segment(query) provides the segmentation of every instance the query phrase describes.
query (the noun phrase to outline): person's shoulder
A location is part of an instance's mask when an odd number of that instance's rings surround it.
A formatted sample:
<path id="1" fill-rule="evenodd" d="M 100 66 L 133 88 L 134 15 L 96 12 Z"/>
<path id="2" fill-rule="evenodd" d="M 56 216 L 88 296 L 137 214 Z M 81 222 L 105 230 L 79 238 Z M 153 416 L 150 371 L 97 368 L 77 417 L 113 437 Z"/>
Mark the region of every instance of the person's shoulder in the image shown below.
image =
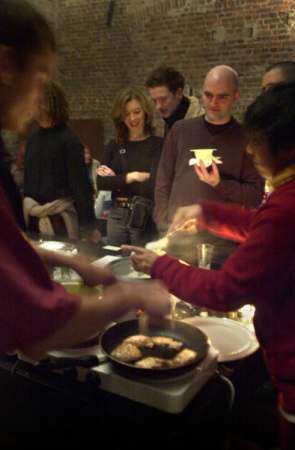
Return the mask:
<path id="1" fill-rule="evenodd" d="M 159 136 L 151 135 L 149 138 L 150 141 L 154 144 L 158 145 L 162 145 L 164 142 L 164 138 Z"/>
<path id="2" fill-rule="evenodd" d="M 172 128 L 173 129 L 176 131 L 184 130 L 188 130 L 189 129 L 194 128 L 203 124 L 203 116 L 199 116 L 197 117 L 187 118 L 176 121 Z"/>
<path id="3" fill-rule="evenodd" d="M 115 139 L 110 139 L 105 145 L 104 147 L 105 151 L 113 151 L 119 148 L 119 144 L 117 143 Z"/>
<path id="4" fill-rule="evenodd" d="M 38 137 L 41 132 L 41 128 L 38 126 L 34 126 L 30 131 L 27 136 L 26 139 L 26 144 L 33 139 L 37 137 Z"/>
<path id="5" fill-rule="evenodd" d="M 278 188 L 272 193 L 270 194 L 268 199 L 261 206 L 257 211 L 256 220 L 258 221 L 271 222 L 276 223 L 277 227 L 282 226 L 284 229 L 286 225 L 290 230 L 294 230 L 295 224 L 295 216 L 293 213 L 295 206 L 295 180 L 286 183 Z M 291 232 L 292 236 L 293 236 L 295 240 L 295 233 Z"/>
<path id="6" fill-rule="evenodd" d="M 79 140 L 79 138 L 77 134 L 71 127 L 66 124 L 61 124 L 56 127 L 57 134 L 58 133 L 59 133 L 70 138 Z"/>
<path id="7" fill-rule="evenodd" d="M 189 106 L 185 116 L 184 118 L 187 120 L 191 118 L 197 117 L 203 114 L 204 112 L 201 102 L 198 97 L 193 96 L 189 96 L 188 98 L 189 102 Z"/>
<path id="8" fill-rule="evenodd" d="M 245 134 L 244 131 L 243 125 L 242 125 L 240 121 L 239 121 L 234 117 L 232 115 L 231 121 L 232 129 L 238 130 L 243 134 Z"/>

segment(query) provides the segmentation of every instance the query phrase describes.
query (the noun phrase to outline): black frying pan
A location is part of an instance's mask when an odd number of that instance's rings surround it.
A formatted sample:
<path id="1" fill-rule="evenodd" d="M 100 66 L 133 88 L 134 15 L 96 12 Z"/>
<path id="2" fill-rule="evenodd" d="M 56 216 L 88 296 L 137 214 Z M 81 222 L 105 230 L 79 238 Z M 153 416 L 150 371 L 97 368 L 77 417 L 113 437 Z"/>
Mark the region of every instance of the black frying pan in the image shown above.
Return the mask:
<path id="1" fill-rule="evenodd" d="M 100 337 L 100 344 L 103 351 L 112 362 L 120 369 L 124 368 L 141 375 L 153 375 L 157 374 L 168 375 L 168 373 L 172 375 L 180 374 L 188 368 L 197 365 L 207 354 L 209 346 L 207 336 L 199 329 L 189 324 L 174 320 L 170 320 L 166 319 L 157 324 L 150 323 L 147 332 L 143 333 L 149 336 L 165 336 L 182 341 L 185 346 L 197 352 L 197 357 L 195 362 L 176 367 L 165 367 L 156 369 L 140 368 L 136 367 L 131 363 L 123 362 L 113 357 L 111 354 L 115 347 L 122 343 L 124 339 L 132 335 L 141 334 L 139 327 L 139 321 L 136 319 L 115 324 L 104 331 Z"/>

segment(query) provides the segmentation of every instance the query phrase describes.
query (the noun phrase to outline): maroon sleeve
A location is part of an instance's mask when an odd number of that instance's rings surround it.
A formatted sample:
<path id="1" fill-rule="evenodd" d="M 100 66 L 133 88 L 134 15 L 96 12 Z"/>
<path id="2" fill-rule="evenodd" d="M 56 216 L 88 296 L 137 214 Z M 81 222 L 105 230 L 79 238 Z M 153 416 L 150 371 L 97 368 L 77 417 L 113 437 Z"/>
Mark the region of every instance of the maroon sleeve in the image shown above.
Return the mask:
<path id="1" fill-rule="evenodd" d="M 0 246 L 0 285 L 1 289 L 0 312 L 0 353 L 8 352 L 23 348 L 49 336 L 62 327 L 73 315 L 77 310 L 80 304 L 80 298 L 67 293 L 62 286 L 51 281 L 47 270 L 42 260 L 27 241 L 23 238 L 10 213 L 7 202 L 2 190 L 0 188 L 0 231 L 1 235 Z"/>
<path id="2" fill-rule="evenodd" d="M 201 269 L 185 265 L 166 255 L 158 258 L 153 265 L 151 272 L 152 277 L 163 280 L 171 292 L 182 299 L 207 308 L 223 311 L 228 311 L 236 309 L 249 302 L 253 303 L 277 296 L 282 292 L 289 283 L 288 280 L 293 276 L 295 236 L 293 230 L 295 226 L 294 219 L 290 221 L 286 220 L 286 215 L 281 214 L 280 207 L 271 209 L 265 208 L 258 211 L 251 227 L 248 239 L 227 259 L 222 269 L 218 271 Z"/>
<path id="3" fill-rule="evenodd" d="M 218 236 L 238 242 L 244 242 L 247 237 L 248 237 L 250 224 L 255 215 L 256 211 L 247 209 L 239 205 L 225 204 L 217 202 L 204 202 L 201 203 L 203 219 L 200 223 L 201 228 L 206 230 Z"/>

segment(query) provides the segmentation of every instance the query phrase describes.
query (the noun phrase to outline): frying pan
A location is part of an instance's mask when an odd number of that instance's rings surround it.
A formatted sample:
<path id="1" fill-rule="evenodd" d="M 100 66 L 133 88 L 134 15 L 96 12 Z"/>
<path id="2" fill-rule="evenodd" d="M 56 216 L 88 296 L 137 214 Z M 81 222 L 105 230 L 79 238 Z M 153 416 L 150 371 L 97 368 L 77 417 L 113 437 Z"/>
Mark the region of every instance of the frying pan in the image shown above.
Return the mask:
<path id="1" fill-rule="evenodd" d="M 112 356 L 111 354 L 115 347 L 122 343 L 123 340 L 131 335 L 142 334 L 140 328 L 138 319 L 118 323 L 110 327 L 103 332 L 100 337 L 100 344 L 103 351 L 114 365 L 119 369 L 128 369 L 131 373 L 135 373 L 146 376 L 152 376 L 161 374 L 166 376 L 170 374 L 176 375 L 186 371 L 188 367 L 196 366 L 207 354 L 209 346 L 207 337 L 202 331 L 195 327 L 179 321 L 166 319 L 154 324 L 150 323 L 147 330 L 143 333 L 148 336 L 164 336 L 181 341 L 187 347 L 197 352 L 197 357 L 195 361 L 175 367 L 166 367 L 154 369 L 136 367 L 131 363 L 124 362 Z"/>

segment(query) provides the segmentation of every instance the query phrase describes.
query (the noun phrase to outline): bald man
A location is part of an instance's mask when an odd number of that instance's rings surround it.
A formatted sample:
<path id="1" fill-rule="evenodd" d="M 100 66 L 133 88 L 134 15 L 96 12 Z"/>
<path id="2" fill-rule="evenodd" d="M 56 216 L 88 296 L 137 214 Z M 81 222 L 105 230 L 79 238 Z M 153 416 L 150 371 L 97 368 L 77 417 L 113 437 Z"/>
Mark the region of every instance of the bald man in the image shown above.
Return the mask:
<path id="1" fill-rule="evenodd" d="M 253 165 L 250 157 L 246 151 L 246 139 L 241 126 L 232 116 L 232 110 L 240 97 L 238 75 L 234 69 L 228 66 L 222 65 L 215 67 L 209 71 L 204 81 L 202 93 L 202 101 L 205 114 L 197 118 L 182 120 L 175 123 L 166 139 L 158 171 L 155 192 L 155 203 L 154 218 L 159 230 L 165 231 L 178 207 L 200 202 L 204 200 L 238 203 L 246 207 L 256 207 L 260 204 L 263 193 L 263 182 Z M 190 166 L 189 161 L 193 156 L 191 149 L 216 149 L 214 155 L 220 157 L 222 164 L 217 166 L 214 162 L 207 170 L 204 166 Z M 206 236 L 206 240 L 217 246 L 225 244 L 218 240 Z"/>

